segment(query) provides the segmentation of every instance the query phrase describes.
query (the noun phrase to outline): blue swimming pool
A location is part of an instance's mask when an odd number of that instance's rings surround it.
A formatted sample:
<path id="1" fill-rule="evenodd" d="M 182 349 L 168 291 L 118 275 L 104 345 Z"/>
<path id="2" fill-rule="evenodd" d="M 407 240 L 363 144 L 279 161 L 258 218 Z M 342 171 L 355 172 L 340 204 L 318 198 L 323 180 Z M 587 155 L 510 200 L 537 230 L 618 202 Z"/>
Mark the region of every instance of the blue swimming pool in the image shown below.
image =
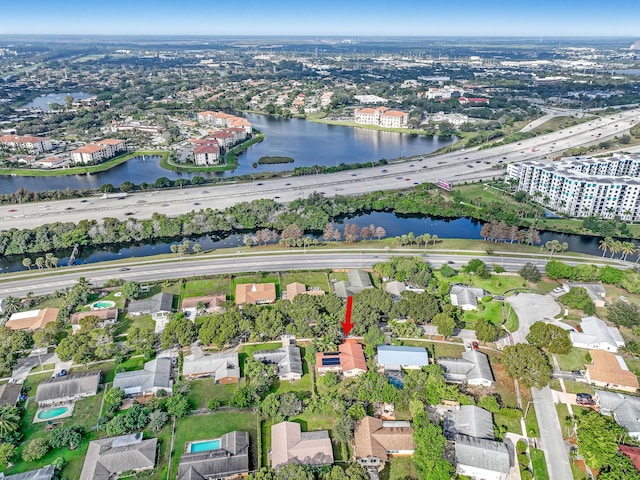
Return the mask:
<path id="1" fill-rule="evenodd" d="M 220 439 L 212 439 L 214 440 L 209 440 L 197 442 L 192 442 L 190 446 L 190 453 L 194 453 L 207 451 L 216 450 L 220 448 Z"/>
<path id="2" fill-rule="evenodd" d="M 41 420 L 47 420 L 55 418 L 64 414 L 68 411 L 69 407 L 62 407 L 52 408 L 40 411 L 37 415 L 37 418 Z"/>

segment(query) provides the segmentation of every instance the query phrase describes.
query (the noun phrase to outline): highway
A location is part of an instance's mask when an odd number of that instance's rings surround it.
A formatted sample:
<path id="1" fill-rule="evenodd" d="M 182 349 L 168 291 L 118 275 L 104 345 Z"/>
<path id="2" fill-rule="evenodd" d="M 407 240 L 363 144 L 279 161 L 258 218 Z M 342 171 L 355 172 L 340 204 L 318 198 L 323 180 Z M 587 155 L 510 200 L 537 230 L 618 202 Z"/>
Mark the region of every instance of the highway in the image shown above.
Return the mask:
<path id="1" fill-rule="evenodd" d="M 552 158 L 568 148 L 597 143 L 621 134 L 640 121 L 640 108 L 605 117 L 594 119 L 567 129 L 502 146 L 482 150 L 472 149 L 418 158 L 410 161 L 383 166 L 331 174 L 281 178 L 244 183 L 135 193 L 121 199 L 101 199 L 97 197 L 16 205 L 4 205 L 0 207 L 0 230 L 11 228 L 33 228 L 45 223 L 60 222 L 78 222 L 82 220 L 100 220 L 107 217 L 122 219 L 130 217 L 141 219 L 150 218 L 156 212 L 172 216 L 205 208 L 222 209 L 235 204 L 260 198 L 270 198 L 283 204 L 318 191 L 328 197 L 363 193 L 379 190 L 403 189 L 425 182 L 449 181 L 453 183 L 497 177 L 504 173 L 502 166 L 507 163 Z"/>
<path id="2" fill-rule="evenodd" d="M 235 255 L 231 254 L 180 257 L 164 259 L 141 259 L 134 263 L 105 263 L 64 267 L 51 270 L 25 272 L 0 275 L 0 297 L 12 296 L 23 297 L 32 291 L 34 295 L 48 294 L 72 287 L 79 277 L 84 277 L 97 287 L 102 286 L 108 279 L 120 279 L 144 282 L 208 275 L 266 271 L 270 272 L 337 268 L 370 268 L 376 263 L 395 255 L 420 255 L 436 269 L 445 262 L 458 269 L 472 259 L 479 258 L 489 265 L 497 264 L 512 272 L 518 271 L 527 262 L 535 263 L 542 271 L 548 260 L 548 255 L 542 254 L 504 257 L 498 252 L 492 256 L 477 252 L 463 252 L 459 254 L 423 252 L 401 249 L 359 250 L 355 248 L 318 251 L 309 250 L 287 251 L 270 254 L 239 252 Z M 594 265 L 611 264 L 597 257 L 586 260 Z M 575 258 L 554 256 L 570 264 L 575 264 Z"/>

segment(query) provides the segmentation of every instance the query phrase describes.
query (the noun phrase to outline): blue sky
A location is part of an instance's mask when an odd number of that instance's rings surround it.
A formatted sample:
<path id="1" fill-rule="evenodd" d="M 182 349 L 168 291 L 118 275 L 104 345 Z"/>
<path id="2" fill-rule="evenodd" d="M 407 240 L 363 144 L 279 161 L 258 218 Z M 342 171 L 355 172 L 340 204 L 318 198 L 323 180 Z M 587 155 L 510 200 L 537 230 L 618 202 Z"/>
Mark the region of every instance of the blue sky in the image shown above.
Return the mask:
<path id="1" fill-rule="evenodd" d="M 640 37 L 640 0 L 398 0 L 182 0 L 23 0 L 17 1 L 1 0 L 0 34 L 114 34 L 195 35 L 335 35 L 339 36 L 370 35 L 460 36 L 621 36 Z"/>

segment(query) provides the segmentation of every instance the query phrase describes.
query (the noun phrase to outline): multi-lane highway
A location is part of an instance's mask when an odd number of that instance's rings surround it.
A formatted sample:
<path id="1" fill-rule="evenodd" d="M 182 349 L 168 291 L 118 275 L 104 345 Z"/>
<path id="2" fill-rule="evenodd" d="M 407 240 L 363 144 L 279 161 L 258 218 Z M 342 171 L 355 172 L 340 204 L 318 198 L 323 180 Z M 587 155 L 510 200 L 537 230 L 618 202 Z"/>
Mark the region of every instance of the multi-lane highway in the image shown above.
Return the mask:
<path id="1" fill-rule="evenodd" d="M 41 224 L 60 221 L 76 223 L 83 219 L 100 220 L 107 217 L 123 219 L 129 217 L 150 218 L 155 211 L 173 216 L 204 208 L 225 208 L 231 205 L 260 198 L 270 198 L 280 202 L 287 202 L 320 191 L 326 196 L 356 194 L 379 190 L 402 189 L 424 182 L 436 182 L 441 179 L 455 183 L 503 175 L 503 164 L 528 160 L 550 159 L 568 148 L 600 142 L 628 131 L 631 126 L 640 121 L 640 108 L 599 118 L 556 132 L 539 136 L 519 142 L 484 150 L 469 149 L 373 168 L 340 172 L 333 174 L 283 178 L 245 183 L 137 193 L 121 199 L 109 199 L 91 198 L 7 206 L 0 206 L 0 230 L 10 228 L 33 228 Z"/>
<path id="2" fill-rule="evenodd" d="M 134 263 L 110 263 L 64 267 L 53 270 L 22 272 L 18 274 L 8 274 L 0 276 L 0 297 L 12 296 L 23 297 L 32 292 L 36 295 L 48 294 L 57 290 L 61 291 L 74 285 L 78 278 L 84 277 L 96 286 L 100 286 L 110 279 L 119 278 L 141 282 L 186 278 L 193 276 L 224 274 L 233 274 L 241 272 L 308 270 L 332 268 L 367 268 L 394 255 L 424 255 L 425 260 L 435 267 L 439 267 L 446 262 L 455 268 L 459 268 L 474 258 L 480 258 L 488 264 L 499 264 L 509 271 L 518 271 L 526 262 L 532 262 L 542 270 L 548 260 L 548 255 L 544 254 L 515 256 L 511 253 L 496 252 L 493 256 L 487 256 L 479 252 L 435 253 L 430 251 L 425 255 L 414 250 L 382 250 L 335 249 L 337 250 L 285 252 L 263 254 L 240 251 L 236 254 L 179 257 L 166 259 L 141 259 Z M 588 263 L 599 265 L 612 263 L 599 257 L 587 258 Z M 559 257 L 569 264 L 575 264 L 575 257 Z M 613 261 L 617 266 L 622 262 Z"/>

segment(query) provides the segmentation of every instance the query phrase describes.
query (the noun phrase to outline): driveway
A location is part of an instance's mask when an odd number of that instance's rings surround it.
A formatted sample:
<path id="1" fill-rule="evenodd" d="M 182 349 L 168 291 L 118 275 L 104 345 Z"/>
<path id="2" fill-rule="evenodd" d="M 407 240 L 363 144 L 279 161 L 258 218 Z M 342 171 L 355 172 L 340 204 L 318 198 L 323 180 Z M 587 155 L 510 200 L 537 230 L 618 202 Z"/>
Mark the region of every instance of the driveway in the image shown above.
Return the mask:
<path id="1" fill-rule="evenodd" d="M 548 386 L 540 390 L 532 387 L 532 394 L 535 411 L 538 421 L 540 433 L 540 441 L 541 447 L 544 452 L 550 480 L 564 480 L 573 478 L 567 448 L 564 441 L 556 409 L 553 400 L 552 390 Z"/>
<path id="2" fill-rule="evenodd" d="M 533 323 L 547 319 L 552 319 L 561 312 L 560 307 L 551 296 L 528 293 L 523 293 L 508 297 L 506 301 L 508 302 L 517 314 L 519 321 L 519 329 L 512 334 L 514 343 L 526 343 L 526 338 Z"/>
<path id="3" fill-rule="evenodd" d="M 12 378 L 14 378 L 17 383 L 22 383 L 26 378 L 32 369 L 37 366 L 52 363 L 60 361 L 55 353 L 47 353 L 45 349 L 34 349 L 29 355 L 28 357 L 20 358 L 17 363 L 12 372 Z"/>

